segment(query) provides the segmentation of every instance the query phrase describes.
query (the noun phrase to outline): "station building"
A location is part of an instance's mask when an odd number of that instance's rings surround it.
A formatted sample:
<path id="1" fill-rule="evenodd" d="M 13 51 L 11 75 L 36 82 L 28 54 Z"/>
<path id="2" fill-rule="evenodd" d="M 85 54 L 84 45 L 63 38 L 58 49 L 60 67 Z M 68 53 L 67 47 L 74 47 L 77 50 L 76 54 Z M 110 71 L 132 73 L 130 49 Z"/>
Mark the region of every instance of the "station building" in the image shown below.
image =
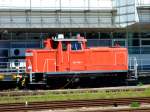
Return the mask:
<path id="1" fill-rule="evenodd" d="M 71 36 L 78 34 L 78 33 L 88 39 L 87 43 L 89 47 L 94 46 L 109 46 L 113 47 L 116 43 L 123 47 L 127 47 L 129 52 L 129 66 L 132 58 L 136 58 L 138 65 L 138 70 L 144 71 L 145 70 L 150 70 L 150 0 L 0 0 L 0 67 L 2 71 L 9 66 L 14 67 L 16 62 L 20 62 L 20 67 L 24 66 L 23 62 L 25 57 L 25 49 L 30 48 L 42 48 L 44 39 L 48 37 L 55 36 L 56 34 L 63 33 L 66 38 L 71 38 Z"/>

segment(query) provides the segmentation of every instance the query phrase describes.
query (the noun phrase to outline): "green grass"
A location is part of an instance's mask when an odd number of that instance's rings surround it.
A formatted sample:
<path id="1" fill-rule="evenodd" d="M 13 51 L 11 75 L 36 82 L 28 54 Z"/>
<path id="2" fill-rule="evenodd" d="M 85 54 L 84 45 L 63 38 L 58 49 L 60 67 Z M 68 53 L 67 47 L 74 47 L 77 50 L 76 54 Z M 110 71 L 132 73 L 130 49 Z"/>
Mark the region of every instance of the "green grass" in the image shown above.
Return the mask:
<path id="1" fill-rule="evenodd" d="M 112 92 L 100 91 L 95 93 L 91 93 L 87 91 L 88 92 L 81 93 L 75 92 L 77 93 L 68 93 L 70 92 L 63 94 L 64 93 L 57 94 L 50 92 L 48 92 L 43 95 L 36 95 L 30 96 L 32 95 L 22 96 L 2 96 L 0 97 L 0 101 L 1 105 L 3 103 L 25 103 L 26 101 L 30 102 L 47 101 L 55 101 L 72 100 L 89 99 L 102 99 L 106 98 L 104 99 L 115 98 L 121 98 L 138 97 L 150 97 L 150 88 L 148 88 L 144 91 L 135 92 L 133 91 L 122 91 Z"/>
<path id="2" fill-rule="evenodd" d="M 142 105 L 138 102 L 132 102 L 130 106 L 130 107 L 135 108 L 141 107 L 139 106 Z"/>

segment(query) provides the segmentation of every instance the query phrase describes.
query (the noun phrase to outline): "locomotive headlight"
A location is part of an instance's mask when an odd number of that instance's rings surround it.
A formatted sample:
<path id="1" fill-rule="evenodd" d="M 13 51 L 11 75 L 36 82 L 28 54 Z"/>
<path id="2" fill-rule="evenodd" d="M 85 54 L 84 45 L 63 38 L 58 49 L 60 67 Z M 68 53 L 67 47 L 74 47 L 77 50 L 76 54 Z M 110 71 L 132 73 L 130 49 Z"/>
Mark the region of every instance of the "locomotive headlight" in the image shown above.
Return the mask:
<path id="1" fill-rule="evenodd" d="M 20 80 L 22 77 L 22 76 L 18 74 L 12 74 L 12 79 L 15 80 L 19 78 Z"/>
<path id="2" fill-rule="evenodd" d="M 15 80 L 17 79 L 17 75 L 16 74 L 12 74 L 12 79 Z"/>
<path id="3" fill-rule="evenodd" d="M 0 74 L 0 80 L 3 80 L 4 78 L 4 74 Z"/>

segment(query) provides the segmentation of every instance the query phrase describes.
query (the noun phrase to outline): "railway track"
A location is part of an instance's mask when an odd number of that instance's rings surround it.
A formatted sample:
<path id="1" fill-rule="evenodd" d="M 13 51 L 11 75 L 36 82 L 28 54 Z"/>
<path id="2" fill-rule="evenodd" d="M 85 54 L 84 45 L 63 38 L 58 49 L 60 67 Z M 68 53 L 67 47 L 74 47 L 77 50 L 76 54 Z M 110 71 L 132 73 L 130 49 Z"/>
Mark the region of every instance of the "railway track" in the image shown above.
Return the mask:
<path id="1" fill-rule="evenodd" d="M 111 99 L 101 99 L 85 100 L 79 100 L 63 101 L 57 101 L 41 102 L 25 103 L 26 104 L 21 103 L 13 104 L 0 104 L 0 109 L 2 112 L 6 112 L 10 111 L 13 112 L 22 111 L 33 110 L 37 110 L 54 109 L 61 109 L 83 107 L 107 107 L 105 106 L 117 107 L 125 105 L 129 106 L 127 105 L 129 105 L 133 102 L 137 102 L 141 104 L 141 105 L 144 104 L 150 104 L 150 97 L 142 97 L 140 98 L 127 98 Z M 126 111 L 121 111 L 124 112 L 128 112 Z M 143 112 L 142 109 L 141 112 Z M 111 112 L 111 110 L 109 111 Z"/>
<path id="2" fill-rule="evenodd" d="M 85 111 L 81 111 L 84 112 L 150 112 L 150 108 L 148 107 L 149 108 L 145 107 L 143 108 L 127 108 L 123 109 L 125 108 L 121 109 L 113 109 L 99 110 L 95 110 Z"/>
<path id="3" fill-rule="evenodd" d="M 148 88 L 150 88 L 150 85 L 146 85 L 148 86 L 139 87 L 135 86 L 125 87 L 115 87 L 101 88 L 97 88 L 81 89 L 71 89 L 55 90 L 30 90 L 14 91 L 4 91 L 0 92 L 0 96 L 17 96 L 32 95 L 43 95 L 47 93 L 57 94 L 61 94 L 76 93 L 88 93 L 86 92 L 92 93 L 96 93 L 101 91 L 108 92 L 118 92 L 123 91 L 121 92 L 126 91 L 136 91 L 138 92 L 143 91 Z"/>

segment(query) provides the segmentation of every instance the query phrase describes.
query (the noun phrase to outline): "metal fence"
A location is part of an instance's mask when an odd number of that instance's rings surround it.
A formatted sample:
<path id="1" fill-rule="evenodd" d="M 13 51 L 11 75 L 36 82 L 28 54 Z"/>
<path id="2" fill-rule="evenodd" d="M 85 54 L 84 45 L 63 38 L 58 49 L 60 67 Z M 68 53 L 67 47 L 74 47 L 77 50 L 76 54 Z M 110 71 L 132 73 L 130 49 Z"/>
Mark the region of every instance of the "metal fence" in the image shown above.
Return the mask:
<path id="1" fill-rule="evenodd" d="M 87 44 L 88 47 L 93 47 L 102 46 L 106 46 L 113 47 L 117 45 L 115 44 L 119 44 L 121 48 L 122 47 L 127 47 L 129 52 L 129 54 L 150 54 L 150 46 L 128 46 L 127 44 L 127 40 L 125 39 L 88 39 Z"/>

